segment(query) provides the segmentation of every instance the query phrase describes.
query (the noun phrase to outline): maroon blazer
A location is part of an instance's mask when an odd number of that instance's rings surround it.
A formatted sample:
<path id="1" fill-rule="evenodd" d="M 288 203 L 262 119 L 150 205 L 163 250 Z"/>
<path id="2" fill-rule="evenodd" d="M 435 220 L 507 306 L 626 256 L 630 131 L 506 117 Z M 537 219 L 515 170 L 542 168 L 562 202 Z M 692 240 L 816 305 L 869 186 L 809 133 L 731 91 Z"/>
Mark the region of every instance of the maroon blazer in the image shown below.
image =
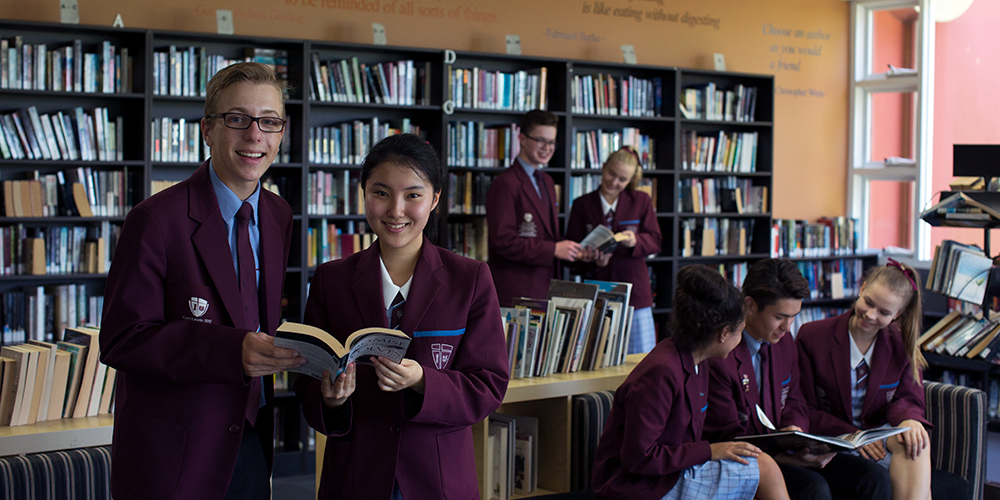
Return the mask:
<path id="1" fill-rule="evenodd" d="M 486 419 L 501 404 L 508 383 L 508 362 L 500 313 L 488 265 L 440 249 L 424 239 L 399 328 L 413 337 L 406 356 L 422 364 L 426 385 L 423 397 L 410 389 L 394 393 L 380 391 L 373 366 L 358 365 L 355 393 L 339 409 L 323 411 L 319 380 L 299 376 L 294 387 L 302 402 L 306 419 L 318 432 L 328 435 L 318 499 L 389 499 L 396 480 L 405 500 L 479 499 L 471 425 Z M 341 341 L 358 328 L 388 325 L 383 302 L 378 242 L 368 249 L 344 259 L 319 265 L 313 278 L 304 321 L 328 331 Z"/>
<path id="2" fill-rule="evenodd" d="M 242 343 L 251 323 L 245 317 L 226 231 L 205 161 L 190 178 L 140 203 L 126 216 L 106 283 L 103 319 L 100 335 L 101 361 L 118 370 L 112 450 L 112 494 L 116 500 L 148 498 L 223 498 L 231 480 L 246 414 L 260 379 L 245 377 L 242 366 Z M 287 201 L 263 189 L 259 198 L 261 325 L 271 335 L 277 328 L 292 229 L 292 213 Z M 260 410 L 255 426 L 269 462 L 272 454 L 273 385 L 266 382 L 264 390 L 268 404 Z"/>
<path id="3" fill-rule="evenodd" d="M 579 265 L 578 269 L 594 279 L 606 281 L 628 282 L 633 284 L 630 304 L 637 309 L 653 306 L 653 299 L 648 268 L 645 261 L 646 255 L 659 253 L 661 249 L 662 235 L 650 197 L 644 192 L 626 189 L 619 196 L 617 207 L 613 216 L 611 230 L 615 232 L 630 230 L 636 232 L 637 242 L 636 247 L 630 248 L 620 245 L 616 248 L 607 266 L 600 267 L 593 264 Z M 595 226 L 606 223 L 598 190 L 574 199 L 565 238 L 580 242 Z"/>
<path id="4" fill-rule="evenodd" d="M 769 362 L 762 368 L 762 380 L 768 381 L 770 397 L 761 402 L 749 350 L 744 339 L 725 359 L 710 359 L 709 405 L 711 409 L 706 418 L 705 437 L 713 442 L 729 441 L 738 436 L 764 434 L 771 432 L 760 422 L 756 412 L 756 404 L 760 405 L 771 422 L 778 429 L 795 424 L 808 433 L 809 428 L 808 411 L 799 386 L 799 370 L 797 350 L 794 338 L 786 334 L 778 343 L 771 346 Z"/>
<path id="5" fill-rule="evenodd" d="M 802 392 L 809 407 L 811 432 L 826 435 L 837 435 L 860 430 L 852 424 L 850 346 L 848 323 L 854 309 L 838 316 L 805 324 L 800 328 L 797 340 L 801 377 Z M 930 424 L 925 417 L 925 398 L 921 381 L 913 379 L 911 367 L 898 327 L 893 324 L 879 331 L 874 342 L 866 396 L 861 417 L 863 429 L 878 427 L 886 423 L 896 426 L 905 419 L 918 420 L 930 429 Z"/>
<path id="6" fill-rule="evenodd" d="M 494 179 L 487 194 L 486 204 L 489 248 L 489 262 L 501 307 L 511 306 L 512 299 L 519 297 L 546 298 L 551 278 L 556 277 L 557 263 L 555 256 L 555 245 L 561 238 L 557 215 L 557 201 L 553 179 L 542 171 L 539 189 L 547 195 L 544 201 L 540 199 L 518 159 L 514 164 Z"/>
<path id="7" fill-rule="evenodd" d="M 708 364 L 701 363 L 697 375 L 691 353 L 677 350 L 670 338 L 660 342 L 638 365 L 616 391 L 609 418 L 597 447 L 592 482 L 596 499 L 658 500 L 671 490 L 685 469 L 711 460 L 710 443 L 701 439 L 708 403 Z"/>

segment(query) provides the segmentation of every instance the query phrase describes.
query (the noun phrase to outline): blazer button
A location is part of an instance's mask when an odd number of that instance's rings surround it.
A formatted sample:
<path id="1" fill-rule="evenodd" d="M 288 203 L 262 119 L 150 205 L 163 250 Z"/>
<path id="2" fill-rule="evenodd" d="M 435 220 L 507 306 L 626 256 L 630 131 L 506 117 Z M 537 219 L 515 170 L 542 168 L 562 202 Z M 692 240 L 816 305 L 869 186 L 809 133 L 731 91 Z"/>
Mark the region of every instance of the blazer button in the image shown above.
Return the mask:
<path id="1" fill-rule="evenodd" d="M 236 424 L 231 424 L 228 429 L 231 434 L 237 434 L 240 430 L 240 426 Z"/>
<path id="2" fill-rule="evenodd" d="M 390 426 L 390 432 L 393 434 L 398 434 L 400 431 L 400 426 L 395 424 L 394 424 Z"/>

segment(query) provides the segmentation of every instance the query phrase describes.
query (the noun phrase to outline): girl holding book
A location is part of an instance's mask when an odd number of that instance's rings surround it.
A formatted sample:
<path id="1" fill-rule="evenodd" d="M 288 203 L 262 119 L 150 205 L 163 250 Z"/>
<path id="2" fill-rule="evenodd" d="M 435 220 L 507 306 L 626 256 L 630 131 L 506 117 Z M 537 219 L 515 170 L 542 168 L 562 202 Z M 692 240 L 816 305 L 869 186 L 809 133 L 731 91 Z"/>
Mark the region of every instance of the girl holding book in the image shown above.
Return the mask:
<path id="1" fill-rule="evenodd" d="M 747 442 L 710 443 L 701 437 L 708 406 L 709 358 L 724 359 L 741 341 L 745 318 L 742 294 L 717 272 L 698 264 L 679 270 L 673 305 L 672 337 L 660 342 L 639 364 L 616 391 L 609 418 L 596 452 L 592 484 L 597 499 L 652 500 L 690 498 L 742 499 L 754 497 L 764 499 L 788 499 L 783 477 L 772 457 Z"/>
<path id="2" fill-rule="evenodd" d="M 439 201 L 442 180 L 437 154 L 425 141 L 412 134 L 392 135 L 374 146 L 362 166 L 361 179 L 367 223 L 378 238 L 369 248 L 340 260 L 325 263 L 316 268 L 305 310 L 305 323 L 321 328 L 342 342 L 356 329 L 373 326 L 397 327 L 412 338 L 406 357 L 399 364 L 378 356 L 371 365 L 353 366 L 334 378 L 326 371 L 322 381 L 300 376 L 294 385 L 309 424 L 327 437 L 318 498 L 431 500 L 479 497 L 471 426 L 483 420 L 500 405 L 508 382 L 507 354 L 498 301 L 488 266 L 433 246 L 422 233 Z"/>
<path id="3" fill-rule="evenodd" d="M 652 312 L 652 292 L 645 256 L 661 252 L 662 236 L 650 196 L 636 189 L 642 176 L 638 154 L 630 147 L 626 146 L 611 154 L 603 166 L 600 187 L 595 191 L 574 199 L 565 237 L 572 241 L 580 241 L 598 225 L 605 225 L 613 232 L 620 233 L 624 239 L 610 253 L 594 249 L 584 249 L 578 259 L 584 263 L 576 267 L 589 278 L 606 281 L 628 282 L 633 284 L 630 303 L 635 309 L 628 354 L 649 352 L 657 342 Z"/>
<path id="4" fill-rule="evenodd" d="M 863 281 L 858 299 L 851 310 L 839 316 L 802 325 L 797 338 L 799 352 L 802 391 L 810 410 L 810 433 L 839 436 L 877 427 L 907 427 L 907 431 L 858 449 L 859 456 L 876 461 L 889 469 L 893 498 L 930 498 L 930 452 L 921 369 L 927 365 L 917 346 L 922 313 L 919 275 L 911 267 L 889 258 L 887 266 L 870 269 Z M 843 471 L 819 469 L 831 486 L 852 479 L 852 475 Z"/>

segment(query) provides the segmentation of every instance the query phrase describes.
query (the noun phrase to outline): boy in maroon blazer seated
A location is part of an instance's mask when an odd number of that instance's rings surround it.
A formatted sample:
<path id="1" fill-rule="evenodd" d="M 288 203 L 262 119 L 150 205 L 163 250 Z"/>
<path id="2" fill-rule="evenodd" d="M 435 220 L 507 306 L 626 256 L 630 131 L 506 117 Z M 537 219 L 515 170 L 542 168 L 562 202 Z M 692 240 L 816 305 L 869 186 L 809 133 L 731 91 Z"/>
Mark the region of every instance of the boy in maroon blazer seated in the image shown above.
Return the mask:
<path id="1" fill-rule="evenodd" d="M 751 266 L 742 285 L 747 315 L 741 342 L 725 359 L 710 359 L 709 411 L 706 419 L 705 432 L 710 441 L 727 441 L 739 436 L 765 434 L 769 431 L 757 416 L 756 407 L 760 407 L 775 429 L 809 431 L 808 408 L 799 386 L 799 370 L 796 344 L 790 332 L 792 322 L 801 309 L 802 300 L 810 296 L 809 286 L 794 262 L 786 259 L 764 259 Z M 804 450 L 794 455 L 776 454 L 774 458 L 781 468 L 790 497 L 794 499 L 832 499 L 834 493 L 847 498 L 882 498 L 889 493 L 890 483 L 888 473 L 873 463 L 847 454 L 811 455 Z M 823 476 L 827 469 L 850 471 L 857 481 L 830 483 Z"/>
<path id="2" fill-rule="evenodd" d="M 524 115 L 521 121 L 519 134 L 520 152 L 513 165 L 495 178 L 489 189 L 486 202 L 489 246 L 489 262 L 501 307 L 511 306 L 512 299 L 519 297 L 545 298 L 551 280 L 556 277 L 556 259 L 574 261 L 582 248 L 577 242 L 561 239 L 558 215 L 558 201 L 551 176 L 541 171 L 552 158 L 556 148 L 558 118 L 549 111 L 533 110 Z"/>
<path id="3" fill-rule="evenodd" d="M 293 351 L 275 347 L 271 336 L 278 324 L 292 228 L 292 211 L 284 199 L 260 188 L 260 179 L 276 157 L 285 125 L 284 90 L 269 67 L 256 63 L 241 63 L 222 70 L 209 81 L 201 129 L 212 156 L 186 180 L 140 203 L 126 217 L 107 280 L 100 343 L 102 361 L 118 370 L 112 458 L 111 495 L 116 499 L 269 499 L 273 436 L 272 375 L 306 362 Z"/>

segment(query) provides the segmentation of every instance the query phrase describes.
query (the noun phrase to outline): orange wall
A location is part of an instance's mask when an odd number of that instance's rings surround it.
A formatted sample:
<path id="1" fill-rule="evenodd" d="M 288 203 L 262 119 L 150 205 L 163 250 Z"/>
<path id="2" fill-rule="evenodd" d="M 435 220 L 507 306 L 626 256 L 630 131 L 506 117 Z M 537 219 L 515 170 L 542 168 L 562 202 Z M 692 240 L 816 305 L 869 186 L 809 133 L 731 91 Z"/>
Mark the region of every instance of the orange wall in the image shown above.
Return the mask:
<path id="1" fill-rule="evenodd" d="M 110 25 L 119 13 L 128 27 L 215 32 L 215 9 L 232 9 L 236 34 L 371 43 L 371 23 L 383 23 L 389 43 L 395 45 L 493 52 L 504 52 L 504 35 L 519 34 L 524 54 L 531 55 L 612 61 L 621 61 L 621 44 L 633 44 L 640 64 L 711 68 L 712 53 L 723 52 L 729 71 L 776 74 L 774 217 L 808 219 L 845 213 L 846 191 L 849 33 L 849 3 L 839 0 L 768 0 L 764 3 L 741 0 L 513 0 L 498 2 L 447 0 L 195 0 L 145 1 L 79 0 L 81 24 Z M 58 22 L 58 2 L 27 2 L 23 0 L 0 0 L 0 18 Z M 641 12 L 641 19 L 630 15 Z"/>
<path id="2" fill-rule="evenodd" d="M 996 20 L 1000 18 L 1000 2 L 980 0 L 972 3 L 968 11 L 955 21 L 937 25 L 936 35 L 933 163 L 934 167 L 932 191 L 949 190 L 948 184 L 952 177 L 952 144 L 1000 144 L 1000 94 L 997 90 L 997 83 L 1000 79 L 1000 34 L 996 27 Z M 932 248 L 946 238 L 964 242 L 981 244 L 983 237 L 983 231 L 971 229 L 935 228 L 931 230 Z M 1000 231 L 992 231 L 991 252 L 995 256 L 1000 248 Z M 996 176 L 1000 176 L 999 167 Z"/>

